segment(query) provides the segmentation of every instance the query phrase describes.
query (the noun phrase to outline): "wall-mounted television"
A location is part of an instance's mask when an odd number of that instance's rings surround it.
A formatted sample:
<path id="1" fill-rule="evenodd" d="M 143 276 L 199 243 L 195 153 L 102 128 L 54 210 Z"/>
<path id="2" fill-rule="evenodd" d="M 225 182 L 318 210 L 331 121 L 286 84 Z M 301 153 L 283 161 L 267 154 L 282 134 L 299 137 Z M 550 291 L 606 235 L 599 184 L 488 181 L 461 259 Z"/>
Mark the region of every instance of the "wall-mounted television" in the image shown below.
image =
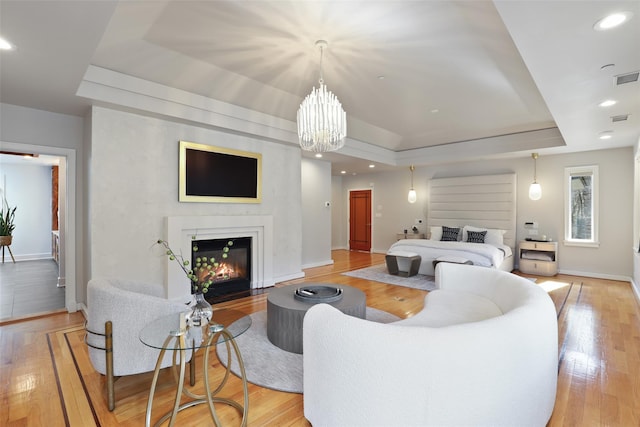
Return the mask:
<path id="1" fill-rule="evenodd" d="M 179 148 L 179 202 L 246 203 L 261 203 L 261 167 L 262 155 L 260 154 L 184 141 L 180 141 Z"/>

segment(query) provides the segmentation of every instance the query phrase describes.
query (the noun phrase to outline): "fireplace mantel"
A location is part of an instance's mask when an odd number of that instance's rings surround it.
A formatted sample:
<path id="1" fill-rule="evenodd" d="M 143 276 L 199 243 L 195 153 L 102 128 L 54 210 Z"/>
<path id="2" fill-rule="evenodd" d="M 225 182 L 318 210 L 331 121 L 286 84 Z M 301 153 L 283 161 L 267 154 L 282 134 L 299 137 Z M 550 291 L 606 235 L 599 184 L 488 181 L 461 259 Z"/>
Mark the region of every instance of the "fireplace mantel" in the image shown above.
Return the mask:
<path id="1" fill-rule="evenodd" d="M 262 288 L 274 285 L 273 272 L 273 218 L 269 215 L 247 215 L 245 216 L 172 216 L 166 217 L 165 230 L 166 239 L 172 246 L 175 252 L 184 254 L 189 257 L 191 253 L 192 236 L 197 235 L 198 239 L 214 239 L 252 237 L 252 259 L 251 288 Z M 184 299 L 190 296 L 190 282 L 178 264 L 166 257 L 165 270 L 165 284 L 168 299 Z"/>

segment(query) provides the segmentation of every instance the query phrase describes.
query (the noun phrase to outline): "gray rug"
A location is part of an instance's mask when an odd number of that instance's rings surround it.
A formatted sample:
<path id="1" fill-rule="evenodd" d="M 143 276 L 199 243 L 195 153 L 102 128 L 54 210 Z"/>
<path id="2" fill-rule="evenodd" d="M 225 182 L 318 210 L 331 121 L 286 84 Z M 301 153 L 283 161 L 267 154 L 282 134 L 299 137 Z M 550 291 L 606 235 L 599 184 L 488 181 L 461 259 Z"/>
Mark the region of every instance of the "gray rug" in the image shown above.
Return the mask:
<path id="1" fill-rule="evenodd" d="M 434 290 L 436 287 L 433 276 L 429 276 L 421 274 L 409 277 L 403 277 L 389 274 L 385 263 L 357 270 L 347 272 L 341 274 L 345 275 L 379 282 L 407 287 L 429 291 Z"/>
<path id="2" fill-rule="evenodd" d="M 235 339 L 240 350 L 244 362 L 247 381 L 260 386 L 286 392 L 303 393 L 303 355 L 285 351 L 272 344 L 267 338 L 266 325 L 267 320 L 266 311 L 261 311 L 250 315 L 252 319 L 252 325 L 247 331 Z M 397 316 L 374 308 L 366 307 L 366 319 L 382 323 L 387 323 L 399 320 Z M 226 344 L 218 344 L 217 349 L 218 355 L 224 366 L 227 365 Z M 238 376 L 239 368 L 235 355 L 233 355 L 231 369 Z"/>

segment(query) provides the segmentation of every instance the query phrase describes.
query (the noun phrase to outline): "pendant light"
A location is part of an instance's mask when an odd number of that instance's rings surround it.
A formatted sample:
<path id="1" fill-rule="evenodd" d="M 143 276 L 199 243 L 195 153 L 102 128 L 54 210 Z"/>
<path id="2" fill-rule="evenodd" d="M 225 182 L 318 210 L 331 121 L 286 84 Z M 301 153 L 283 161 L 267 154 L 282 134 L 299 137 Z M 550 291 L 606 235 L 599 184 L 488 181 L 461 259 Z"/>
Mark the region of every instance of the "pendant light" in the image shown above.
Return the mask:
<path id="1" fill-rule="evenodd" d="M 322 69 L 323 50 L 329 45 L 325 40 L 317 40 L 316 45 L 320 50 L 320 66 L 319 89 L 313 88 L 311 93 L 304 99 L 299 108 L 297 115 L 298 132 L 300 145 L 303 150 L 317 152 L 328 152 L 338 150 L 344 146 L 346 135 L 346 114 L 337 98 L 324 84 Z"/>
<path id="2" fill-rule="evenodd" d="M 541 184 L 537 183 L 536 170 L 536 162 L 538 157 L 538 153 L 532 153 L 532 157 L 534 162 L 534 179 L 532 183 L 529 188 L 529 198 L 532 200 L 540 200 L 542 193 Z"/>
<path id="3" fill-rule="evenodd" d="M 415 168 L 412 164 L 410 167 L 411 175 L 411 185 L 410 189 L 408 193 L 408 202 L 414 204 L 417 200 L 417 194 L 413 187 L 413 175 Z"/>

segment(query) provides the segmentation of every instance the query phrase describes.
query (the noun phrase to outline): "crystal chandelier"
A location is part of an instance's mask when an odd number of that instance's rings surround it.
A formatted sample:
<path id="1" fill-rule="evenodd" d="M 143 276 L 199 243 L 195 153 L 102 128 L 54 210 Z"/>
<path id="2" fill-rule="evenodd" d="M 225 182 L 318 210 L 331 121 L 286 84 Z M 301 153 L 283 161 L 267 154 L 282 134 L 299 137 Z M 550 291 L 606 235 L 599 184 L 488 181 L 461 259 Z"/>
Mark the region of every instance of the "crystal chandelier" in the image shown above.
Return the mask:
<path id="1" fill-rule="evenodd" d="M 324 84 L 322 69 L 323 50 L 329 45 L 323 40 L 319 40 L 314 44 L 320 48 L 320 66 L 319 89 L 313 88 L 311 93 L 304 99 L 299 108 L 297 115 L 297 119 L 299 142 L 302 149 L 307 151 L 320 152 L 336 151 L 344 146 L 346 135 L 346 114 L 337 98 Z"/>

